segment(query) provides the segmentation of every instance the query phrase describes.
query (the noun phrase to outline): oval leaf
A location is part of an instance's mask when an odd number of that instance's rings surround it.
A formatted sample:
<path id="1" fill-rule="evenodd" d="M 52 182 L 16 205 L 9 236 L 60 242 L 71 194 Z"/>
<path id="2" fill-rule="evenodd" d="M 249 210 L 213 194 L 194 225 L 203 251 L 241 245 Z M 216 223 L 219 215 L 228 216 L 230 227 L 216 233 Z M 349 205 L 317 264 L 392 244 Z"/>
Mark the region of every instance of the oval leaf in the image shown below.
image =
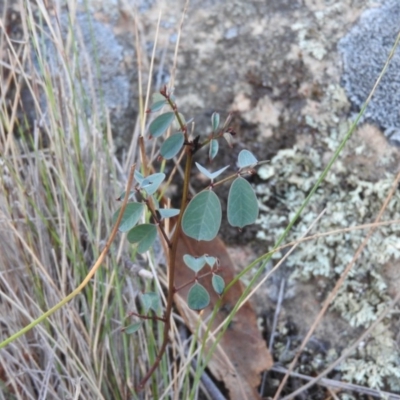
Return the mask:
<path id="1" fill-rule="evenodd" d="M 182 229 L 186 235 L 197 240 L 203 240 L 210 241 L 216 237 L 221 224 L 222 215 L 220 202 L 216 194 L 208 189 L 197 194 L 190 202 L 183 215 L 182 224 Z"/>
<path id="2" fill-rule="evenodd" d="M 138 222 L 143 212 L 144 204 L 132 202 L 127 204 L 122 218 L 120 223 L 119 230 L 122 232 L 126 232 L 133 228 Z M 114 213 L 113 218 L 113 223 L 115 223 L 119 215 L 121 208 Z"/>
<path id="3" fill-rule="evenodd" d="M 165 141 L 162 145 L 160 151 L 162 157 L 168 160 L 173 158 L 181 149 L 184 143 L 184 134 L 180 132 L 172 135 L 168 138 Z"/>
<path id="4" fill-rule="evenodd" d="M 216 293 L 220 295 L 223 293 L 225 287 L 225 283 L 222 277 L 214 274 L 212 278 L 212 285 Z"/>
<path id="5" fill-rule="evenodd" d="M 166 218 L 170 218 L 179 215 L 180 210 L 178 209 L 158 209 L 158 211 L 162 219 Z"/>
<path id="6" fill-rule="evenodd" d="M 157 229 L 155 225 L 151 224 L 143 224 L 135 227 L 128 232 L 127 238 L 130 243 L 138 243 L 137 252 L 142 253 L 146 251 L 151 247 L 155 240 L 157 236 Z"/>
<path id="7" fill-rule="evenodd" d="M 220 115 L 218 113 L 214 112 L 211 117 L 212 128 L 213 132 L 216 132 L 219 126 L 220 120 Z"/>
<path id="8" fill-rule="evenodd" d="M 131 191 L 128 197 L 128 200 L 134 200 L 135 198 L 136 191 L 135 193 L 135 191 Z M 127 191 L 123 191 L 121 194 L 116 200 L 119 201 L 123 200 L 125 196 L 126 192 Z"/>
<path id="9" fill-rule="evenodd" d="M 206 289 L 200 284 L 196 282 L 190 289 L 188 293 L 188 299 L 187 297 L 188 306 L 192 309 L 198 311 L 199 311 L 207 307 L 210 302 L 210 296 Z"/>
<path id="10" fill-rule="evenodd" d="M 143 305 L 145 313 L 146 314 L 148 313 L 150 309 L 151 309 L 156 312 L 160 309 L 160 303 L 158 294 L 154 292 L 149 292 L 141 295 L 141 301 Z"/>
<path id="11" fill-rule="evenodd" d="M 153 137 L 158 137 L 164 134 L 174 119 L 174 113 L 172 112 L 168 112 L 158 116 L 155 120 L 151 122 L 149 129 L 150 133 Z"/>
<path id="12" fill-rule="evenodd" d="M 188 124 L 190 122 L 188 121 L 187 123 L 184 116 L 182 115 L 184 114 L 178 113 L 179 116 L 181 121 L 184 126 Z M 174 125 L 173 123 L 174 128 L 176 128 L 178 130 L 182 129 L 181 128 L 181 126 L 180 126 L 178 121 L 175 117 Z"/>
<path id="13" fill-rule="evenodd" d="M 213 160 L 216 156 L 218 153 L 219 145 L 217 140 L 213 139 L 210 142 L 209 152 L 209 156 L 210 160 Z"/>
<path id="14" fill-rule="evenodd" d="M 229 224 L 235 227 L 243 228 L 245 226 L 254 223 L 258 216 L 258 202 L 255 194 L 250 184 L 243 177 L 238 177 L 232 184 L 229 193 L 228 198 L 227 215 Z"/>
<path id="15" fill-rule="evenodd" d="M 136 322 L 131 324 L 124 329 L 124 332 L 127 334 L 132 334 L 138 331 L 142 325 L 142 322 Z"/>
<path id="16" fill-rule="evenodd" d="M 167 103 L 167 102 L 164 98 L 163 100 L 155 101 L 150 108 L 150 111 L 153 112 L 160 111 Z"/>
<path id="17" fill-rule="evenodd" d="M 156 173 L 151 175 L 150 175 L 144 179 L 143 180 L 141 184 L 141 188 L 145 190 L 148 195 L 151 195 L 155 193 L 165 178 L 165 174 L 163 173 Z"/>
<path id="18" fill-rule="evenodd" d="M 140 171 L 136 170 L 135 169 L 134 174 L 135 179 L 140 185 L 143 182 L 144 178 L 144 177 L 141 173 Z"/>
<path id="19" fill-rule="evenodd" d="M 207 264 L 211 267 L 213 267 L 216 261 L 216 258 L 211 256 L 205 255 L 204 257 Z"/>
<path id="20" fill-rule="evenodd" d="M 206 261 L 204 256 L 198 257 L 194 257 L 190 255 L 186 254 L 183 257 L 185 264 L 197 274 L 206 264 Z"/>
<path id="21" fill-rule="evenodd" d="M 249 151 L 244 149 L 244 150 L 241 151 L 238 156 L 238 164 L 239 168 L 243 168 L 248 167 L 254 165 L 258 163 L 258 161 L 253 154 Z"/>

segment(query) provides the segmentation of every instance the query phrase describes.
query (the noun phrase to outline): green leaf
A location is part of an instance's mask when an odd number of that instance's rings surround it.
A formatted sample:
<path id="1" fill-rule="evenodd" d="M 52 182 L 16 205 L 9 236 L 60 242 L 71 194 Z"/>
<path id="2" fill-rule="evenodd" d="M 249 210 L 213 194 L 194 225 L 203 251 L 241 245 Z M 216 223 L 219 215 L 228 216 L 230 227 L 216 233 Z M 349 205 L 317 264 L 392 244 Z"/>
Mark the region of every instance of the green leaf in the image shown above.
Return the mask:
<path id="1" fill-rule="evenodd" d="M 173 216 L 179 215 L 180 210 L 178 209 L 158 209 L 158 211 L 160 214 L 161 218 L 166 219 L 164 218 L 168 218 L 175 217 Z"/>
<path id="2" fill-rule="evenodd" d="M 151 123 L 149 128 L 150 134 L 154 137 L 158 137 L 164 134 L 169 127 L 173 121 L 175 116 L 174 112 L 168 112 L 160 115 L 154 120 Z"/>
<path id="3" fill-rule="evenodd" d="M 155 193 L 165 178 L 165 174 L 163 173 L 156 173 L 151 175 L 150 175 L 144 179 L 143 180 L 141 184 L 141 188 L 145 190 L 148 195 L 151 195 Z"/>
<path id="4" fill-rule="evenodd" d="M 182 220 L 182 228 L 185 234 L 197 240 L 203 240 L 210 241 L 215 238 L 218 233 L 221 223 L 222 215 L 220 202 L 216 194 L 208 189 L 197 194 L 189 203 L 184 213 Z"/>
<path id="5" fill-rule="evenodd" d="M 149 292 L 141 295 L 141 301 L 143 305 L 146 315 L 148 313 L 150 309 L 151 309 L 156 312 L 160 309 L 160 303 L 158 294 L 154 292 Z"/>
<path id="6" fill-rule="evenodd" d="M 218 113 L 214 112 L 211 117 L 212 128 L 213 132 L 216 132 L 219 126 L 220 120 L 220 115 Z"/>
<path id="7" fill-rule="evenodd" d="M 239 168 L 243 168 L 248 167 L 254 165 L 258 163 L 258 161 L 253 154 L 249 151 L 244 149 L 244 150 L 241 151 L 238 156 L 238 164 Z"/>
<path id="8" fill-rule="evenodd" d="M 161 147 L 160 152 L 161 156 L 166 159 L 168 160 L 173 158 L 181 149 L 184 143 L 184 134 L 180 132 L 172 135 L 164 141 L 164 142 Z"/>
<path id="9" fill-rule="evenodd" d="M 205 255 L 204 257 L 207 264 L 211 267 L 213 267 L 216 261 L 216 258 L 211 256 Z"/>
<path id="10" fill-rule="evenodd" d="M 165 97 L 160 93 L 158 92 L 156 92 L 152 94 L 152 104 L 163 100 L 166 101 Z"/>
<path id="11" fill-rule="evenodd" d="M 120 232 L 126 232 L 133 228 L 138 222 L 143 212 L 144 208 L 144 204 L 140 203 L 133 202 L 127 204 L 123 215 L 121 221 L 119 228 Z M 113 218 L 113 223 L 115 223 L 119 215 L 121 208 L 114 213 Z"/>
<path id="12" fill-rule="evenodd" d="M 188 298 L 187 299 L 188 305 L 191 309 L 199 311 L 203 309 L 209 305 L 210 301 L 210 296 L 206 289 L 200 284 L 196 282 L 190 289 L 188 294 Z"/>
<path id="13" fill-rule="evenodd" d="M 243 177 L 238 177 L 232 184 L 229 192 L 228 199 L 227 213 L 228 221 L 232 226 L 242 228 L 247 225 L 254 223 L 258 216 L 258 202 L 255 194 L 250 184 Z"/>
<path id="14" fill-rule="evenodd" d="M 135 180 L 140 184 L 143 182 L 144 178 L 144 176 L 139 172 L 141 171 L 135 170 L 134 173 Z"/>
<path id="15" fill-rule="evenodd" d="M 151 247 L 155 240 L 157 236 L 157 229 L 155 225 L 151 224 L 143 224 L 135 227 L 128 232 L 127 238 L 130 243 L 138 243 L 137 251 L 140 253 L 144 253 L 146 251 Z"/>
<path id="16" fill-rule="evenodd" d="M 225 287 L 225 283 L 222 277 L 218 275 L 214 274 L 212 278 L 212 285 L 216 293 L 220 295 L 223 293 Z"/>
<path id="17" fill-rule="evenodd" d="M 218 154 L 219 144 L 217 140 L 213 139 L 210 142 L 209 152 L 209 156 L 210 160 L 213 160 L 216 156 Z"/>
<path id="18" fill-rule="evenodd" d="M 194 257 L 190 255 L 186 254 L 183 257 L 185 264 L 197 274 L 206 264 L 206 261 L 204 256 L 198 257 Z"/>
<path id="19" fill-rule="evenodd" d="M 196 161 L 195 163 L 200 172 L 202 173 L 212 181 L 222 173 L 228 168 L 229 168 L 229 165 L 220 169 L 221 170 L 216 171 L 212 173 L 210 172 L 198 163 Z"/>
<path id="20" fill-rule="evenodd" d="M 136 332 L 141 328 L 142 324 L 142 322 L 136 322 L 131 324 L 124 329 L 124 333 L 128 334 L 132 334 Z"/>
<path id="21" fill-rule="evenodd" d="M 181 126 L 179 124 L 178 120 L 175 118 L 173 126 L 178 130 L 182 129 L 181 128 Z M 187 125 L 187 123 L 183 114 L 179 113 L 178 114 L 183 124 L 183 125 Z"/>
<path id="22" fill-rule="evenodd" d="M 167 103 L 167 101 L 164 97 L 164 99 L 156 101 L 151 105 L 150 110 L 151 112 L 155 112 L 160 111 Z"/>
<path id="23" fill-rule="evenodd" d="M 135 199 L 135 195 L 136 193 L 135 191 L 131 191 L 128 197 L 128 200 L 132 200 Z M 123 200 L 125 196 L 126 192 L 127 191 L 123 191 L 119 197 L 116 199 L 119 201 Z"/>

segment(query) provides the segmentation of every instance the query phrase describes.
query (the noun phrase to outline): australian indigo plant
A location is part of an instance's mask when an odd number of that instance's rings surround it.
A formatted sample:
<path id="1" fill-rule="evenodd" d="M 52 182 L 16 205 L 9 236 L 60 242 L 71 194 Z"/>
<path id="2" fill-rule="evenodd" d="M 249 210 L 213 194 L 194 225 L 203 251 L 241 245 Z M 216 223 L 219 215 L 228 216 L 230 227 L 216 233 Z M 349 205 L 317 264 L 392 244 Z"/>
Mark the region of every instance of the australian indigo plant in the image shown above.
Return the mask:
<path id="1" fill-rule="evenodd" d="M 150 123 L 148 135 L 155 139 L 166 136 L 160 148 L 160 156 L 167 161 L 173 159 L 181 153 L 177 160 L 185 162 L 183 185 L 180 209 L 161 207 L 164 202 L 160 188 L 166 177 L 165 173 L 152 171 L 145 154 L 144 137 L 140 138 L 141 161 L 142 167 L 141 172 L 135 171 L 136 184 L 130 198 L 143 200 L 129 202 L 124 210 L 119 228 L 121 232 L 127 232 L 128 241 L 137 245 L 137 252 L 142 253 L 150 249 L 159 234 L 168 264 L 168 289 L 167 302 L 163 316 L 149 316 L 150 312 L 158 313 L 160 309 L 158 293 L 150 292 L 140 295 L 144 311 L 143 315 L 133 314 L 140 319 L 124 329 L 126 333 L 136 332 L 142 324 L 140 320 L 152 318 L 163 321 L 165 325 L 163 342 L 153 365 L 137 387 L 141 389 L 158 366 L 167 347 L 174 294 L 180 289 L 174 287 L 175 266 L 177 261 L 177 245 L 182 232 L 189 237 L 199 241 L 211 241 L 216 237 L 220 229 L 222 217 L 221 203 L 213 189 L 217 186 L 232 181 L 228 196 L 227 217 L 229 224 L 240 229 L 255 222 L 258 216 L 258 204 L 256 196 L 250 184 L 243 176 L 253 173 L 255 166 L 261 164 L 249 150 L 243 150 L 239 153 L 236 172 L 225 178 L 215 180 L 230 167 L 228 165 L 212 173 L 203 166 L 196 162 L 197 169 L 210 181 L 209 185 L 189 200 L 189 189 L 190 175 L 193 165 L 193 155 L 201 149 L 207 148 L 210 162 L 218 155 L 220 138 L 224 138 L 231 148 L 234 131 L 229 127 L 230 115 L 221 127 L 219 113 L 213 113 L 211 119 L 211 132 L 205 138 L 189 136 L 187 123 L 179 111 L 173 95 L 164 87 L 161 91 L 153 96 L 153 104 L 147 113 L 155 113 L 167 107 L 171 110 L 161 113 Z M 193 280 L 185 284 L 191 286 L 187 298 L 188 305 L 191 309 L 199 311 L 207 307 L 211 298 L 205 287 L 198 282 L 199 277 L 210 276 L 213 288 L 218 295 L 222 296 L 225 288 L 225 282 L 219 274 L 219 260 L 215 256 L 208 254 L 199 255 L 183 254 L 183 263 L 194 272 Z M 174 218 L 176 228 L 170 233 L 165 230 L 164 219 Z M 175 121 L 178 127 L 177 132 L 167 136 Z M 141 223 L 145 214 L 151 222 Z M 113 215 L 116 221 L 120 213 L 121 208 Z M 200 275 L 207 265 L 209 271 Z"/>

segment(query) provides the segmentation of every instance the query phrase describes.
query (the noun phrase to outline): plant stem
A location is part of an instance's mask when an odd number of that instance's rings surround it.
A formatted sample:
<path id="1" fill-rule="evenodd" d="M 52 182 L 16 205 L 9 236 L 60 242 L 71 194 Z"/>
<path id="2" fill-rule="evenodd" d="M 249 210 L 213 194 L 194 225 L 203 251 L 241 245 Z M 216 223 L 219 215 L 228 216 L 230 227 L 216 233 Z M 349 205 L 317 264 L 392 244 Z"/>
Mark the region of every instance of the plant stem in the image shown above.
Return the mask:
<path id="1" fill-rule="evenodd" d="M 166 309 L 164 317 L 165 321 L 163 341 L 156 359 L 151 367 L 138 385 L 136 390 L 142 390 L 147 382 L 158 367 L 166 350 L 169 339 L 169 333 L 171 326 L 171 319 L 173 304 L 173 298 L 176 291 L 174 287 L 176 256 L 178 244 L 179 236 L 181 232 L 181 224 L 184 212 L 187 204 L 189 188 L 190 176 L 193 160 L 193 155 L 191 146 L 186 146 L 186 162 L 180 211 L 178 220 L 175 226 L 175 230 L 172 241 L 172 245 L 168 254 L 168 289 Z M 167 94 L 165 89 L 159 93 L 165 96 L 174 112 L 181 129 L 185 137 L 185 141 L 188 141 L 187 129 L 182 120 L 174 103 Z"/>
<path id="2" fill-rule="evenodd" d="M 167 347 L 169 337 L 169 333 L 171 325 L 171 318 L 173 303 L 173 297 L 175 293 L 174 283 L 176 256 L 179 236 L 181 231 L 181 223 L 183 214 L 186 206 L 188 195 L 190 175 L 192 164 L 192 153 L 190 147 L 187 147 L 187 156 L 185 170 L 184 184 L 182 196 L 182 201 L 179 216 L 177 221 L 170 251 L 169 250 L 168 291 L 166 309 L 164 317 L 165 319 L 164 336 L 162 345 L 155 361 L 151 367 L 138 385 L 137 390 L 143 390 L 144 386 L 159 365 Z"/>

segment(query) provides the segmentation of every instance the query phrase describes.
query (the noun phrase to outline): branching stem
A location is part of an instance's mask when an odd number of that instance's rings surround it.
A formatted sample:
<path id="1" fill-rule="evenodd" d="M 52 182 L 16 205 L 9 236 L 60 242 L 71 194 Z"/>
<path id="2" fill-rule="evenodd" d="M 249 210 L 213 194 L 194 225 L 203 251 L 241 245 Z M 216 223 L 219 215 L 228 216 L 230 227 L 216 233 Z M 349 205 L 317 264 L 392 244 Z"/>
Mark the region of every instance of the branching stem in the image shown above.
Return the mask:
<path id="1" fill-rule="evenodd" d="M 181 232 L 181 225 L 183 214 L 187 204 L 191 169 L 192 169 L 192 155 L 191 146 L 186 146 L 186 162 L 180 211 L 172 241 L 172 245 L 169 251 L 168 258 L 168 289 L 166 309 L 164 317 L 165 321 L 163 341 L 155 361 L 141 381 L 137 386 L 137 390 L 142 390 L 147 382 L 158 367 L 165 352 L 168 344 L 171 325 L 171 318 L 173 306 L 175 269 L 176 265 L 176 258 L 179 236 Z M 167 92 L 166 88 L 159 92 L 165 97 L 175 114 L 176 118 L 185 137 L 185 141 L 188 141 L 187 127 L 183 123 L 175 104 L 170 98 Z"/>

